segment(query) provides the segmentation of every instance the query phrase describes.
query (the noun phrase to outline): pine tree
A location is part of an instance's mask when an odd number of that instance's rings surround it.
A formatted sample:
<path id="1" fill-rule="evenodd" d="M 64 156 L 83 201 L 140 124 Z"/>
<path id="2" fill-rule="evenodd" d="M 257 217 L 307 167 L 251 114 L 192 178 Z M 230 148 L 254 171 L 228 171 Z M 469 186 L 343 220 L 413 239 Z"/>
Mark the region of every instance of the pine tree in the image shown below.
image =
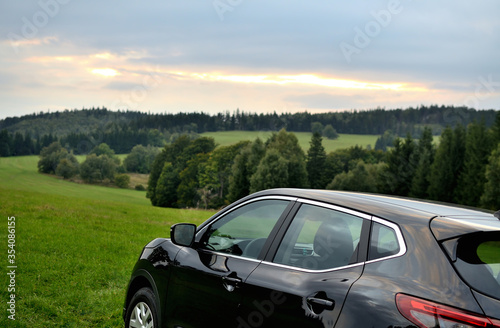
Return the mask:
<path id="1" fill-rule="evenodd" d="M 463 164 L 463 157 L 465 152 L 464 139 L 464 128 L 459 125 L 453 131 L 449 126 L 444 130 L 441 135 L 439 146 L 436 151 L 435 158 L 431 166 L 430 179 L 430 183 L 428 191 L 429 198 L 436 200 L 447 202 L 453 202 L 455 190 L 457 185 L 457 177 L 461 172 Z"/>
<path id="2" fill-rule="evenodd" d="M 227 198 L 229 202 L 233 202 L 249 194 L 250 192 L 250 178 L 255 172 L 261 160 L 265 154 L 265 146 L 261 139 L 257 138 L 252 144 L 247 146 L 241 150 L 239 154 L 235 157 L 233 165 L 231 169 L 231 174 L 229 180 L 229 193 Z"/>
<path id="3" fill-rule="evenodd" d="M 190 145 L 191 141 L 189 137 L 185 135 L 182 135 L 175 140 L 171 145 L 165 145 L 164 149 L 158 154 L 153 162 L 148 182 L 147 194 L 146 197 L 149 198 L 154 206 L 160 206 L 165 207 L 172 206 L 172 203 L 163 200 L 166 199 L 171 199 L 168 197 L 174 197 L 176 201 L 176 191 L 179 179 L 172 176 L 173 172 L 178 175 L 180 171 L 177 167 L 184 167 L 185 162 L 180 163 L 182 156 L 182 152 Z M 170 163 L 174 166 L 170 169 L 169 176 L 171 182 L 168 182 L 169 186 L 169 188 L 162 187 L 161 191 L 157 190 L 160 178 L 165 168 L 166 163 Z M 170 196 L 163 195 L 163 193 L 168 191 L 173 194 Z M 163 181 L 164 186 L 168 183 Z M 172 182 L 174 186 L 171 186 Z"/>
<path id="4" fill-rule="evenodd" d="M 0 157 L 6 157 L 11 156 L 12 140 L 7 130 L 3 129 L 0 133 Z"/>
<path id="5" fill-rule="evenodd" d="M 231 203 L 249 194 L 249 188 L 250 184 L 249 180 L 250 176 L 251 176 L 247 170 L 247 164 L 250 154 L 250 150 L 251 146 L 247 146 L 246 148 L 242 149 L 240 153 L 235 157 L 233 165 L 231 169 L 231 174 L 229 178 L 229 193 L 227 199 Z"/>
<path id="6" fill-rule="evenodd" d="M 23 135 L 20 132 L 16 132 L 13 139 L 13 148 L 11 151 L 12 155 L 17 156 L 25 155 L 24 148 L 25 144 Z"/>
<path id="7" fill-rule="evenodd" d="M 183 208 L 186 207 L 198 207 L 198 203 L 200 200 L 200 196 L 198 193 L 198 189 L 200 188 L 199 181 L 199 176 L 200 170 L 203 166 L 208 160 L 209 154 L 201 152 L 203 153 L 198 153 L 192 158 L 188 161 L 186 166 L 183 170 L 179 172 L 179 184 L 176 191 L 177 195 L 177 207 Z"/>
<path id="8" fill-rule="evenodd" d="M 452 151 L 452 167 L 454 175 L 454 183 L 452 188 L 453 196 L 452 202 L 459 203 L 459 190 L 457 189 L 458 185 L 459 178 L 462 173 L 464 169 L 464 162 L 466 147 L 465 148 L 466 132 L 466 128 L 460 124 L 455 127 L 453 136 Z"/>
<path id="9" fill-rule="evenodd" d="M 491 153 L 491 147 L 490 136 L 486 128 L 484 123 L 474 123 L 468 125 L 465 143 L 465 156 L 462 174 L 460 174 L 456 192 L 456 199 L 458 203 L 471 206 L 479 206 L 480 198 L 484 190 L 484 185 L 486 181 L 485 174 L 488 158 Z"/>
<path id="10" fill-rule="evenodd" d="M 481 197 L 480 201 L 482 207 L 492 210 L 496 211 L 500 209 L 500 142 L 492 153 L 487 164 L 485 174 L 486 182 L 484 186 L 484 192 Z"/>
<path id="11" fill-rule="evenodd" d="M 160 176 L 158 178 L 156 186 L 155 191 L 150 197 L 151 201 L 154 206 L 165 207 L 176 207 L 177 201 L 177 188 L 179 184 L 179 174 L 170 162 L 165 162 L 164 167 L 162 168 Z"/>
<path id="12" fill-rule="evenodd" d="M 306 167 L 309 179 L 309 183 L 311 188 L 318 189 L 324 189 L 328 181 L 327 180 L 325 172 L 326 162 L 326 152 L 322 144 L 322 138 L 320 133 L 316 132 L 315 131 L 310 142 L 310 147 L 307 154 L 307 162 Z"/>
<path id="13" fill-rule="evenodd" d="M 158 203 L 156 195 L 156 189 L 157 189 L 160 177 L 162 175 L 166 162 L 167 164 L 168 150 L 171 145 L 166 145 L 162 151 L 156 156 L 153 162 L 151 167 L 151 171 L 148 180 L 148 184 L 146 196 L 148 198 L 151 200 L 152 205 L 156 206 L 160 206 Z"/>
<path id="14" fill-rule="evenodd" d="M 430 182 L 430 169 L 434 159 L 435 153 L 435 149 L 433 145 L 433 140 L 432 131 L 430 128 L 426 127 L 423 132 L 419 141 L 417 150 L 418 154 L 418 163 L 412 183 L 411 189 L 409 195 L 413 197 L 422 198 L 428 198 L 428 190 Z"/>
<path id="15" fill-rule="evenodd" d="M 387 166 L 381 172 L 379 179 L 379 189 L 385 193 L 403 196 L 408 196 L 417 165 L 416 160 L 416 148 L 415 143 L 409 133 L 403 142 L 399 137 L 394 141 L 394 148 L 387 154 Z"/>
<path id="16" fill-rule="evenodd" d="M 495 144 L 500 143 L 500 112 L 498 112 L 495 118 L 495 121 L 492 127 L 492 135 L 493 143 Z"/>

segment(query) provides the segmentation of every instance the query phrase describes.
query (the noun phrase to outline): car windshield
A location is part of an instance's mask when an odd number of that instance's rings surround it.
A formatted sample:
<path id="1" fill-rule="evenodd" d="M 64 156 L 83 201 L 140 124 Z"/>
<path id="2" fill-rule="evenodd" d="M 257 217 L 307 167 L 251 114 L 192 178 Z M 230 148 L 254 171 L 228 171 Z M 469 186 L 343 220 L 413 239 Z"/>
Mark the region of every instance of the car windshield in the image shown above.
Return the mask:
<path id="1" fill-rule="evenodd" d="M 500 232 L 478 232 L 463 236 L 457 240 L 457 259 L 455 263 L 455 267 L 471 287 L 484 294 L 500 299 Z"/>

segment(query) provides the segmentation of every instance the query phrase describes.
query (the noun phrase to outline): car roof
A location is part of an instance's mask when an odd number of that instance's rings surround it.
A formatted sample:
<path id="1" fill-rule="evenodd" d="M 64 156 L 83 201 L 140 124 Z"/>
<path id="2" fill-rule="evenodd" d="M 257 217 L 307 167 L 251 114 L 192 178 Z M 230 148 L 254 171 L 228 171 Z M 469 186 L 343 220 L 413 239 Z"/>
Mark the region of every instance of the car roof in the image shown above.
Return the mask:
<path id="1" fill-rule="evenodd" d="M 496 220 L 491 211 L 462 207 L 458 205 L 447 204 L 408 198 L 384 195 L 355 192 L 324 190 L 280 188 L 282 189 L 271 189 L 255 193 L 244 199 L 257 197 L 277 195 L 282 196 L 288 196 L 319 201 L 348 208 L 393 221 L 403 223 L 411 218 L 427 221 L 435 217 L 444 217 L 467 220 L 468 219 L 475 219 Z"/>

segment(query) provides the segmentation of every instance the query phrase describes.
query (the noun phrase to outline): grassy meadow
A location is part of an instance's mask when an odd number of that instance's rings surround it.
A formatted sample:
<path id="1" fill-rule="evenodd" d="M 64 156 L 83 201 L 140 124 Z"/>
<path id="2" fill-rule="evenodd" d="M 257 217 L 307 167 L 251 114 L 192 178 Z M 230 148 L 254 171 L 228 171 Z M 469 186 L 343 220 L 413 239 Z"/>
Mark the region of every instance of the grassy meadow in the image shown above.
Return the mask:
<path id="1" fill-rule="evenodd" d="M 270 131 L 223 131 L 221 132 L 208 132 L 201 134 L 202 136 L 213 137 L 217 144 L 224 146 L 230 145 L 243 140 L 248 140 L 253 141 L 259 137 L 262 141 L 266 141 L 271 136 L 272 132 Z M 323 137 L 323 145 L 327 153 L 338 149 L 347 148 L 357 145 L 366 148 L 368 144 L 374 149 L 378 135 L 363 135 L 339 134 L 339 138 L 332 140 Z M 306 132 L 292 132 L 296 135 L 300 145 L 305 152 L 309 149 L 312 133 Z"/>
<path id="2" fill-rule="evenodd" d="M 177 222 L 191 222 L 199 224 L 212 215 L 211 211 L 166 209 L 152 207 L 144 192 L 73 183 L 37 173 L 37 156 L 0 158 L 0 210 L 3 229 L 0 234 L 3 247 L 2 271 L 0 275 L 1 304 L 0 327 L 123 327 L 122 310 L 127 282 L 134 264 L 143 246 L 155 237 L 169 237 L 169 226 Z M 8 270 L 8 217 L 15 217 L 15 256 L 16 274 L 15 279 L 16 321 L 8 320 L 7 303 L 11 293 L 6 290 L 9 284 Z"/>

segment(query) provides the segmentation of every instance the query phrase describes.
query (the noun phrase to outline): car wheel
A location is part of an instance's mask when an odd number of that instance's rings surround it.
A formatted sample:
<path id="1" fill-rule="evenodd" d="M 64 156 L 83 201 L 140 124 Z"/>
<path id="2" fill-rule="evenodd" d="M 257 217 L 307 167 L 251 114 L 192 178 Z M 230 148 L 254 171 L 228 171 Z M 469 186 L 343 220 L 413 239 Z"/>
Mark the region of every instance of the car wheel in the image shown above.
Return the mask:
<path id="1" fill-rule="evenodd" d="M 126 317 L 125 326 L 127 328 L 159 328 L 158 319 L 157 308 L 155 299 L 153 291 L 149 288 L 140 288 L 134 295 L 127 309 L 127 313 Z"/>

